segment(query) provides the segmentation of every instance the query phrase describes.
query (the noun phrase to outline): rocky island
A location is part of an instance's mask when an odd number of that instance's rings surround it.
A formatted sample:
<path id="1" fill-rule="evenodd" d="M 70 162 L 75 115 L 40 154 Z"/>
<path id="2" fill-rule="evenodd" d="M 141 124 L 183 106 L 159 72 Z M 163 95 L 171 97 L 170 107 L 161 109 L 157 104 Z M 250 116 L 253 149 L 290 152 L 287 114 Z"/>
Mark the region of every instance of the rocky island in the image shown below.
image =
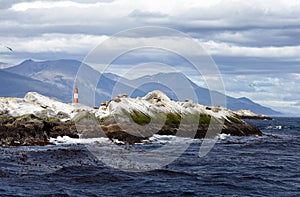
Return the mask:
<path id="1" fill-rule="evenodd" d="M 88 138 L 107 137 L 111 139 L 116 139 L 131 144 L 139 142 L 150 137 L 154 134 L 165 135 L 174 135 L 184 137 L 200 138 L 209 137 L 213 138 L 217 134 L 214 132 L 206 132 L 210 129 L 212 131 L 219 130 L 223 133 L 237 136 L 264 135 L 258 128 L 243 121 L 241 115 L 241 111 L 236 112 L 222 107 L 210 107 L 199 104 L 189 100 L 182 102 L 174 101 L 170 99 L 163 93 L 157 90 L 149 93 L 145 96 L 140 98 L 131 98 L 126 95 L 121 95 L 107 102 L 101 104 L 99 109 L 90 107 L 80 104 L 66 104 L 39 94 L 35 92 L 28 92 L 24 98 L 0 98 L 0 146 L 46 145 L 50 143 L 50 138 L 56 138 L 59 136 L 68 136 L 72 138 Z M 264 117 L 253 114 L 253 116 Z"/>

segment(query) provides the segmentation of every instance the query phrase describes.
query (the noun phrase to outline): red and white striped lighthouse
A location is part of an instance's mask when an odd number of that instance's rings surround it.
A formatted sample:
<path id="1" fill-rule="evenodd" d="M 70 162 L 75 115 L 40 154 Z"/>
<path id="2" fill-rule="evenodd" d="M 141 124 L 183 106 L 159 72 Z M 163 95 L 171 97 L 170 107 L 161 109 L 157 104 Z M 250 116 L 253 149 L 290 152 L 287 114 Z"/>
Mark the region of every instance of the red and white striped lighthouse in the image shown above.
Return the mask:
<path id="1" fill-rule="evenodd" d="M 74 103 L 78 103 L 78 89 L 79 88 L 75 87 L 74 92 Z"/>

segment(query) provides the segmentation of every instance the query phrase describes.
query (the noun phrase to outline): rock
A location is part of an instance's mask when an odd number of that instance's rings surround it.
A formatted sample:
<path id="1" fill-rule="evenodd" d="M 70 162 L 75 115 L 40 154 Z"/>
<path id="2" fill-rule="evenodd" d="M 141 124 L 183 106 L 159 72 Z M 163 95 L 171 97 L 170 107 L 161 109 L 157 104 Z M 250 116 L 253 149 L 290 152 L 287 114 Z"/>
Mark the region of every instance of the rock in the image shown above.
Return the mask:
<path id="1" fill-rule="evenodd" d="M 265 115 L 260 114 L 256 114 L 250 110 L 238 110 L 233 112 L 235 115 L 241 119 L 251 119 L 266 120 L 272 120 L 272 118 Z"/>
<path id="2" fill-rule="evenodd" d="M 189 136 L 191 133 L 191 137 L 195 136 L 195 138 L 205 138 L 211 117 L 206 115 L 200 116 L 199 125 L 188 124 L 180 123 L 181 118 L 177 115 L 168 116 L 164 125 L 154 124 L 138 124 L 133 121 L 131 122 L 119 123 L 111 122 L 108 124 L 104 121 L 99 125 L 98 119 L 81 119 L 81 124 L 76 125 L 72 122 L 66 123 L 67 122 L 53 121 L 56 119 L 50 119 L 44 118 L 44 120 L 33 115 L 27 115 L 25 116 L 17 117 L 13 118 L 7 115 L 7 120 L 2 119 L 0 126 L 0 146 L 10 146 L 33 145 L 45 145 L 49 144 L 49 137 L 56 138 L 59 136 L 68 136 L 74 138 L 79 138 L 79 134 L 83 134 L 84 137 L 106 137 L 123 141 L 129 144 L 140 142 L 146 139 L 156 133 L 162 135 L 176 135 L 180 127 L 183 136 Z M 222 129 L 222 133 L 238 136 L 263 135 L 261 131 L 252 125 L 246 123 L 235 117 L 230 117 L 225 122 Z M 198 129 L 192 134 L 194 128 Z M 83 117 L 91 116 L 88 114 Z"/>
<path id="3" fill-rule="evenodd" d="M 254 126 L 247 123 L 229 123 L 227 120 L 223 126 L 222 133 L 227 134 L 229 134 L 233 136 L 250 136 L 255 135 L 262 136 L 263 134 L 258 128 Z"/>
<path id="4" fill-rule="evenodd" d="M 59 136 L 63 137 L 64 136 L 68 136 L 72 138 L 79 138 L 79 136 L 77 132 L 76 126 L 73 124 L 64 124 L 62 123 L 58 125 L 53 127 L 52 128 L 50 132 L 50 137 L 57 138 Z"/>
<path id="5" fill-rule="evenodd" d="M 139 143 L 143 140 L 147 139 L 147 137 L 135 136 L 123 131 L 121 131 L 115 130 L 117 131 L 109 132 L 107 133 L 107 137 L 111 139 L 117 139 L 126 143 L 130 144 Z"/>
<path id="6" fill-rule="evenodd" d="M 103 106 L 103 107 L 107 107 L 109 103 L 107 100 L 106 102 L 102 102 L 100 103 L 100 107 Z"/>
<path id="7" fill-rule="evenodd" d="M 224 125 L 223 125 L 221 133 L 233 135 L 231 136 L 248 136 L 255 135 L 262 136 L 263 134 L 259 129 L 252 125 L 245 123 L 233 123 L 226 121 L 225 121 Z M 175 124 L 171 125 L 164 125 L 161 130 L 159 130 L 158 134 L 163 135 L 176 135 L 177 132 L 179 128 L 179 124 Z M 202 138 L 206 137 L 207 132 L 209 125 L 210 124 L 199 124 L 197 130 L 195 134 L 190 135 L 195 137 L 193 138 Z M 189 133 L 190 131 L 191 133 L 195 126 L 185 125 L 180 125 L 180 128 L 183 128 L 183 132 Z M 213 138 L 217 136 L 209 136 Z"/>
<path id="8" fill-rule="evenodd" d="M 6 115 L 0 115 L 0 124 L 4 124 L 11 123 L 15 121 L 15 117 L 14 117 L 10 115 L 4 114 Z"/>
<path id="9" fill-rule="evenodd" d="M 28 93 L 24 99 L 0 99 L 5 109 L 11 109 L 6 112 L 1 111 L 0 120 L 0 146 L 42 145 L 49 144 L 50 137 L 55 138 L 59 136 L 67 136 L 78 139 L 80 135 L 87 138 L 96 137 L 106 137 L 123 141 L 130 144 L 139 142 L 150 137 L 154 134 L 167 135 L 179 135 L 183 137 L 191 137 L 202 138 L 206 137 L 207 131 L 211 120 L 224 121 L 224 126 L 220 128 L 216 124 L 215 129 L 222 129 L 222 133 L 238 136 L 263 135 L 259 129 L 241 120 L 241 118 L 256 116 L 251 112 L 246 110 L 235 112 L 220 106 L 210 107 L 204 106 L 189 100 L 182 102 L 173 101 L 160 91 L 154 91 L 141 98 L 130 98 L 126 95 L 120 95 L 108 102 L 101 104 L 100 108 L 96 110 L 79 104 L 74 105 L 70 104 L 65 104 L 35 93 Z M 256 118 L 266 119 L 265 116 L 257 115 Z M 19 110 L 14 110 L 17 105 Z M 216 136 L 210 134 L 212 138 Z"/>
<path id="10" fill-rule="evenodd" d="M 29 115 L 25 115 L 18 117 L 12 118 L 8 115 L 6 120 L 2 119 L 0 126 L 0 146 L 11 146 L 34 145 L 46 145 L 50 144 L 49 141 L 49 137 L 53 137 L 62 136 L 66 135 L 74 138 L 78 136 L 75 125 L 73 123 L 72 125 L 64 123 L 58 122 L 52 122 L 56 119 L 47 118 L 43 119 L 31 114 L 27 114 Z"/>
<path id="11" fill-rule="evenodd" d="M 60 111 L 58 112 L 56 117 L 59 119 L 69 119 L 70 117 L 70 115 L 64 112 Z"/>
<path id="12" fill-rule="evenodd" d="M 212 108 L 212 111 L 216 113 L 222 110 L 221 109 L 219 106 L 216 106 Z"/>

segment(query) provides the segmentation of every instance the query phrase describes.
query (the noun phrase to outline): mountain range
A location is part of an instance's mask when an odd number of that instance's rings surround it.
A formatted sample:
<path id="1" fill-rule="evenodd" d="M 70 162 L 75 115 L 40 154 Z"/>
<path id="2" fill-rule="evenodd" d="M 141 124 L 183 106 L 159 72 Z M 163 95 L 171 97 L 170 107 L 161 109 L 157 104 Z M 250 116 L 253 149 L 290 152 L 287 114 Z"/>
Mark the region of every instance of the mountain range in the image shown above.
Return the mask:
<path id="1" fill-rule="evenodd" d="M 186 87 L 184 83 L 176 83 L 180 79 L 189 83 L 197 98 L 199 103 L 205 105 L 211 105 L 210 91 L 206 88 L 200 87 L 184 75 L 180 73 L 160 73 L 153 75 L 147 75 L 136 79 L 130 80 L 111 73 L 103 73 L 102 75 L 91 67 L 76 60 L 61 60 L 43 61 L 39 62 L 31 60 L 27 60 L 18 65 L 4 69 L 0 69 L 0 78 L 1 82 L 0 92 L 0 96 L 13 97 L 23 97 L 29 91 L 35 91 L 47 96 L 55 98 L 63 102 L 71 102 L 73 97 L 74 81 L 79 70 L 84 73 L 84 80 L 91 80 L 101 76 L 97 84 L 95 94 L 95 99 L 96 103 L 87 103 L 90 105 L 98 105 L 102 102 L 109 100 L 120 93 L 126 93 L 131 95 L 131 97 L 144 96 L 149 92 L 155 90 L 161 90 L 173 100 L 183 99 L 176 96 L 171 89 L 164 84 L 176 84 L 176 92 L 183 93 L 180 95 L 185 95 Z M 274 115 L 278 115 L 281 113 L 256 103 L 245 97 L 237 98 L 226 96 L 227 108 L 234 110 L 247 109 L 259 114 Z M 79 89 L 81 90 L 89 88 L 89 83 Z M 217 92 L 213 92 L 213 94 L 222 94 Z M 118 89 L 114 89 L 117 85 Z"/>

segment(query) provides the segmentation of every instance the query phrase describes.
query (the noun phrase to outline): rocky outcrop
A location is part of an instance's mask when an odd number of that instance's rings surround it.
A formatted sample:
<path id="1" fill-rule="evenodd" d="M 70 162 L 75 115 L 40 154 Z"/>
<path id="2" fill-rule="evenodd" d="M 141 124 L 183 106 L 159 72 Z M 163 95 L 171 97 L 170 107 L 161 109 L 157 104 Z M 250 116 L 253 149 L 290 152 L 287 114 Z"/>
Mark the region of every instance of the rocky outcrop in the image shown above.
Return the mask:
<path id="1" fill-rule="evenodd" d="M 28 93 L 24 99 L 10 98 L 0 98 L 0 111 L 3 113 L 0 116 L 0 146 L 7 146 L 36 145 L 45 145 L 49 144 L 49 139 L 61 136 L 68 136 L 74 138 L 85 138 L 106 137 L 119 140 L 131 144 L 136 143 L 149 138 L 154 134 L 167 135 L 175 135 L 184 137 L 201 138 L 208 137 L 213 138 L 217 135 L 216 131 L 236 136 L 263 135 L 259 129 L 241 120 L 242 112 L 237 113 L 222 107 L 210 107 L 201 105 L 189 100 L 182 102 L 177 102 L 173 101 L 160 91 L 154 91 L 141 98 L 131 98 L 127 96 L 121 95 L 102 105 L 99 109 L 95 109 L 82 105 L 65 104 L 35 93 Z M 212 132 L 207 133 L 209 126 L 212 127 Z M 215 124 L 210 126 L 212 119 Z"/>
<path id="2" fill-rule="evenodd" d="M 259 129 L 252 125 L 245 123 L 240 124 L 238 123 L 231 123 L 226 121 L 223 126 L 221 132 L 221 133 L 228 134 L 234 136 L 250 136 L 255 135 L 262 136 L 263 134 Z M 198 127 L 197 131 L 194 136 L 194 138 L 203 138 L 208 137 L 213 138 L 217 137 L 217 135 L 213 133 L 211 135 L 207 133 L 209 125 L 210 124 L 199 124 Z M 159 130 L 158 134 L 163 135 L 176 135 L 179 129 L 179 125 L 173 125 L 166 125 L 160 130 Z M 188 130 L 184 130 L 184 132 L 190 132 L 191 130 L 186 129 Z M 185 126 L 181 126 L 184 127 L 189 128 L 189 124 Z"/>
<path id="3" fill-rule="evenodd" d="M 42 118 L 36 117 L 35 115 L 29 114 L 30 115 L 25 115 L 17 117 L 13 117 L 8 115 L 0 115 L 0 146 L 13 146 L 36 145 L 46 145 L 50 144 L 49 139 L 51 137 L 65 136 L 69 136 L 74 138 L 78 138 L 78 134 L 76 128 L 74 124 L 60 122 L 60 120 L 55 118 L 50 118 L 46 117 Z"/>
<path id="4" fill-rule="evenodd" d="M 100 120 L 101 124 L 107 126 L 115 124 L 119 125 L 122 131 L 140 137 L 149 137 L 156 133 L 162 135 L 169 135 L 186 136 L 198 138 L 210 137 L 214 139 L 217 130 L 223 133 L 238 136 L 261 135 L 262 133 L 259 129 L 243 121 L 236 112 L 230 110 L 219 106 L 210 107 L 201 105 L 190 100 L 186 100 L 185 102 L 177 102 L 173 101 L 160 91 L 152 91 L 142 98 L 130 98 L 126 96 L 120 96 L 103 105 L 96 114 Z M 207 133 L 209 126 L 213 126 L 213 132 Z M 215 120 L 215 125 L 210 125 L 212 119 Z"/>
<path id="5" fill-rule="evenodd" d="M 163 125 L 159 124 L 139 124 L 134 121 L 130 123 L 126 122 L 122 123 L 110 122 L 101 122 L 101 120 L 94 117 L 98 122 L 92 125 L 86 122 L 80 121 L 76 123 L 71 121 L 67 122 L 62 122 L 58 119 L 44 117 L 43 119 L 31 114 L 18 117 L 14 117 L 7 115 L 0 116 L 0 146 L 20 146 L 43 145 L 47 145 L 51 144 L 49 141 L 50 137 L 53 138 L 68 136 L 74 138 L 79 138 L 79 134 L 83 138 L 88 138 L 107 137 L 111 139 L 117 139 L 126 143 L 131 144 L 137 143 L 149 138 L 154 134 L 167 135 L 174 135 L 186 137 L 201 138 L 208 137 L 215 138 L 215 134 L 207 136 L 207 131 L 209 126 L 209 122 L 204 122 L 209 120 L 203 120 L 197 125 L 181 123 L 180 121 L 167 122 Z M 225 121 L 222 127 L 222 133 L 238 136 L 263 135 L 261 131 L 255 127 L 236 118 L 234 121 Z M 189 134 L 195 130 L 196 127 L 195 133 Z M 178 133 L 180 129 L 181 134 Z"/>
<path id="6" fill-rule="evenodd" d="M 272 118 L 265 115 L 260 114 L 256 114 L 250 110 L 236 110 L 238 111 L 234 111 L 235 115 L 241 119 L 250 119 L 265 120 L 272 120 Z"/>

